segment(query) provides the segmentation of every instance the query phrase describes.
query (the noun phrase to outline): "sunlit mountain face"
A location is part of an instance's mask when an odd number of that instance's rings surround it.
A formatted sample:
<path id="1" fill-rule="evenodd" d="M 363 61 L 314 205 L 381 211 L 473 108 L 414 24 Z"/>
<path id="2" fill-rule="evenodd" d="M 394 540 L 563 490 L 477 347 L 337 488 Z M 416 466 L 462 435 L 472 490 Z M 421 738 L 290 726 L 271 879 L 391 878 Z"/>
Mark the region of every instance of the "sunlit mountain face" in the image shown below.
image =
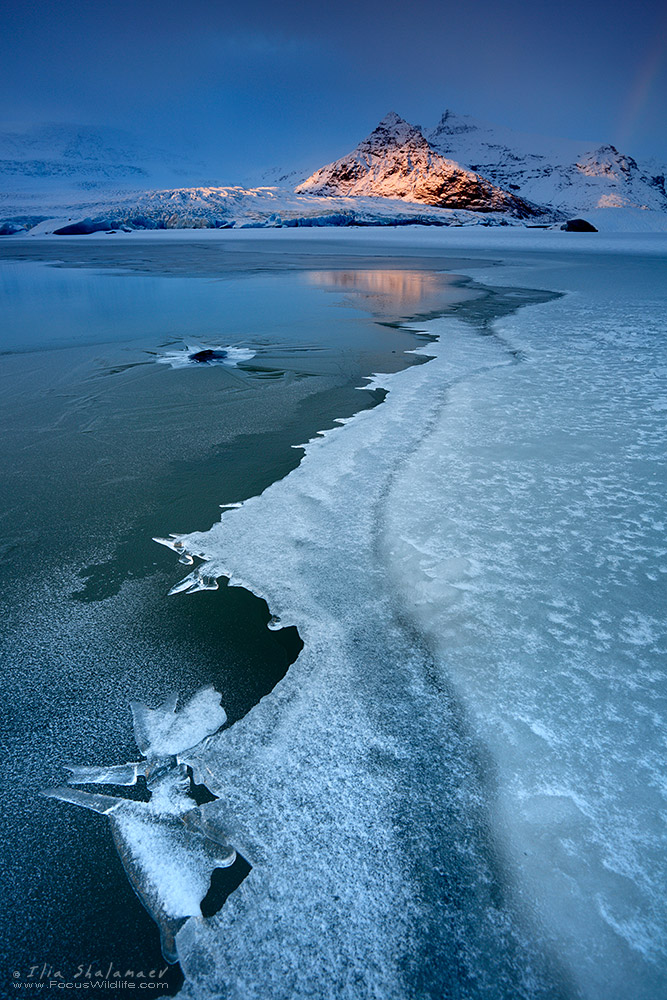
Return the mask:
<path id="1" fill-rule="evenodd" d="M 446 208 L 486 211 L 508 211 L 520 217 L 531 216 L 536 210 L 512 194 L 499 188 L 478 174 L 444 157 L 429 143 L 420 130 L 392 112 L 381 121 L 375 130 L 348 155 L 318 170 L 297 188 L 298 193 L 311 193 L 400 198 L 413 202 Z"/>

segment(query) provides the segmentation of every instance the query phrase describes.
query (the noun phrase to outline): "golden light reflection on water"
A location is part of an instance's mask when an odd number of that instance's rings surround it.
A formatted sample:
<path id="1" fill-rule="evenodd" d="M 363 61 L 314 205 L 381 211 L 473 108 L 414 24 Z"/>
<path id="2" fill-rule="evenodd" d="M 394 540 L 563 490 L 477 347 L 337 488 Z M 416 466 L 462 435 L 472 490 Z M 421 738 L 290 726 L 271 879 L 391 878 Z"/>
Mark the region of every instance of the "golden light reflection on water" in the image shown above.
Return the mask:
<path id="1" fill-rule="evenodd" d="M 387 319 L 429 314 L 441 311 L 452 303 L 470 297 L 470 292 L 457 286 L 455 276 L 432 271 L 393 269 L 374 269 L 370 270 L 336 270 L 307 272 L 307 283 L 333 291 L 346 292 L 350 294 L 350 304 L 364 309 L 380 318 Z"/>

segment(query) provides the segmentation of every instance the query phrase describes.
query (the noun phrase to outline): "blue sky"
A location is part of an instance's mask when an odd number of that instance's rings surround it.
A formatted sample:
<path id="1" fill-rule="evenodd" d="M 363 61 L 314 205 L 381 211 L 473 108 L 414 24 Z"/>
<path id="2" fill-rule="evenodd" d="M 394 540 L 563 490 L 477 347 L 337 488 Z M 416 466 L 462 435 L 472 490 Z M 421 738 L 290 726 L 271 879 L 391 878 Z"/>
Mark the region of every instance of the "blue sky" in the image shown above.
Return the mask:
<path id="1" fill-rule="evenodd" d="M 433 125 L 446 108 L 529 131 L 616 143 L 624 152 L 667 160 L 667 11 L 655 0 L 634 9 L 618 0 L 555 3 L 478 0 L 456 4 L 426 0 L 392 6 L 372 0 L 305 3 L 249 0 L 235 4 L 205 0 L 108 0 L 107 4 L 78 0 L 3 0 L 0 11 L 0 116 L 6 126 L 55 121 L 114 126 L 143 134 L 149 141 L 206 159 L 218 182 L 242 181 L 249 172 L 273 165 L 317 166 L 350 150 L 390 108 L 416 124 Z"/>

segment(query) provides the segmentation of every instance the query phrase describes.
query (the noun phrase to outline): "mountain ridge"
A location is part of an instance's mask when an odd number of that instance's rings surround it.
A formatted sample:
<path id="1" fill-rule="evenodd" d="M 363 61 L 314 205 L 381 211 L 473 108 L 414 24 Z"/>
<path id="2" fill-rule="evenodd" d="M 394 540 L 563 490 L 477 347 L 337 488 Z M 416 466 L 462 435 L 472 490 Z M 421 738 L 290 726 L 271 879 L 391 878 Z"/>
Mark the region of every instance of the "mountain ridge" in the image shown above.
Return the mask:
<path id="1" fill-rule="evenodd" d="M 441 208 L 465 209 L 490 212 L 508 212 L 520 218 L 526 218 L 538 214 L 538 210 L 513 194 L 498 187 L 479 174 L 445 157 L 429 143 L 421 130 L 392 111 L 385 116 L 374 130 L 349 153 L 316 171 L 295 189 L 297 194 L 316 194 L 346 196 L 391 197 Z"/>
<path id="2" fill-rule="evenodd" d="M 667 194 L 665 190 L 665 172 L 644 168 L 632 157 L 622 153 L 611 143 L 595 143 L 542 136 L 493 125 L 446 109 L 435 128 L 424 131 L 430 143 L 444 155 L 454 157 L 463 164 L 482 173 L 498 185 L 507 186 L 525 199 L 568 213 L 605 208 L 628 208 L 667 212 Z"/>
<path id="3" fill-rule="evenodd" d="M 202 166 L 169 151 L 151 146 L 132 134 L 119 129 L 78 124 L 51 122 L 20 129 L 5 128 L 0 130 L 0 182 L 3 192 L 18 190 L 28 186 L 34 190 L 39 186 L 46 192 L 57 184 L 72 191 L 102 189 L 110 182 L 120 186 L 163 185 L 202 171 Z"/>
<path id="4" fill-rule="evenodd" d="M 35 235 L 63 230 L 85 233 L 112 229 L 402 225 L 557 225 L 580 215 L 600 228 L 630 231 L 667 231 L 667 198 L 664 169 L 640 164 L 611 145 L 558 139 L 518 132 L 446 110 L 433 128 L 419 128 L 391 111 L 351 153 L 313 172 L 284 169 L 271 172 L 275 182 L 225 186 L 201 182 L 202 171 L 190 162 L 174 187 L 174 174 L 185 164 L 125 133 L 86 126 L 47 125 L 20 132 L 0 131 L 0 235 L 30 232 Z M 183 174 L 200 178 L 185 187 Z"/>

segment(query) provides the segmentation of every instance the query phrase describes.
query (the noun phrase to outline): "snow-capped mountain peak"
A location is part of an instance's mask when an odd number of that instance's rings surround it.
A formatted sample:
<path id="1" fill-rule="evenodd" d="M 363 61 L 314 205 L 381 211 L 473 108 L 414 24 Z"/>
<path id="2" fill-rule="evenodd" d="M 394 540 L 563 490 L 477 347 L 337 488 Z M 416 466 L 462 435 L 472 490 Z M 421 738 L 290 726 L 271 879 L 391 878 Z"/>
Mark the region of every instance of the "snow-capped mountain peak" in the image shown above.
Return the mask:
<path id="1" fill-rule="evenodd" d="M 350 153 L 307 176 L 307 170 L 275 170 L 242 188 L 201 185 L 201 170 L 120 131 L 79 125 L 46 125 L 0 133 L 0 235 L 21 232 L 94 232 L 120 228 L 353 225 L 504 225 L 526 219 L 545 225 L 580 216 L 601 229 L 667 231 L 667 198 L 664 165 L 641 164 L 612 145 L 550 138 L 491 125 L 447 109 L 435 127 L 427 131 L 390 111 Z M 183 178 L 197 177 L 197 186 L 183 187 Z"/>
<path id="2" fill-rule="evenodd" d="M 400 147 L 406 145 L 412 145 L 418 148 L 423 148 L 429 144 L 417 126 L 412 125 L 402 118 L 395 112 L 391 111 L 384 117 L 366 139 L 360 143 L 358 149 L 377 150 L 385 151 L 393 147 Z"/>
<path id="3" fill-rule="evenodd" d="M 445 157 L 432 146 L 419 128 L 407 122 L 394 112 L 390 112 L 352 152 L 315 172 L 296 189 L 297 193 L 394 198 L 441 207 L 496 212 L 508 212 L 520 217 L 534 214 L 534 209 L 512 194 L 499 188 L 478 174 Z"/>

